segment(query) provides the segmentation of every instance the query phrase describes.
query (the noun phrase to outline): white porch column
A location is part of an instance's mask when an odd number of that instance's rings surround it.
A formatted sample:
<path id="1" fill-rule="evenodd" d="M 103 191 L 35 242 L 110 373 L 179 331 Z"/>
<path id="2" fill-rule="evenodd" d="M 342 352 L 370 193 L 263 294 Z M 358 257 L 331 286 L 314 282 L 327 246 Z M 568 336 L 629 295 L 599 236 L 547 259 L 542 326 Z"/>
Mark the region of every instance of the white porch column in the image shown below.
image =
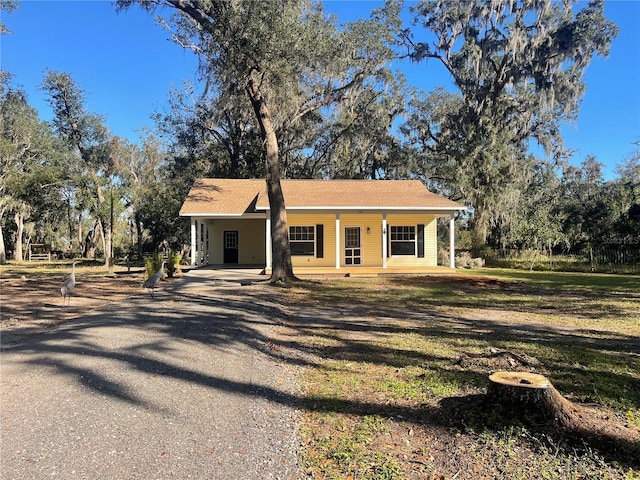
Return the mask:
<path id="1" fill-rule="evenodd" d="M 271 235 L 271 228 L 270 213 L 271 212 L 267 211 L 266 226 L 265 241 L 266 251 L 265 250 L 266 258 L 266 262 L 265 269 L 272 269 L 272 263 L 271 256 L 272 252 Z"/>
<path id="2" fill-rule="evenodd" d="M 205 223 L 205 243 L 203 252 L 204 254 L 204 264 L 209 266 L 210 262 L 210 222 Z"/>
<path id="3" fill-rule="evenodd" d="M 450 248 L 450 268 L 455 269 L 455 218 L 453 213 L 450 218 L 449 234 Z"/>
<path id="4" fill-rule="evenodd" d="M 387 259 L 388 255 L 387 248 L 388 250 L 387 229 L 387 220 L 386 213 L 382 213 L 382 218 L 382 268 L 385 269 L 387 268 Z"/>
<path id="5" fill-rule="evenodd" d="M 197 265 L 201 266 L 203 262 L 203 241 L 204 229 L 204 225 L 202 221 L 200 221 L 198 225 L 197 244 L 197 250 L 198 254 Z"/>
<path id="6" fill-rule="evenodd" d="M 336 250 L 335 254 L 336 264 L 336 269 L 340 269 L 340 254 L 341 250 L 340 241 L 340 235 L 341 231 L 340 222 L 340 215 L 338 212 L 336 215 L 336 226 L 335 224 L 336 232 Z"/>
<path id="7" fill-rule="evenodd" d="M 196 249 L 197 227 L 197 222 L 194 217 L 191 217 L 191 227 L 190 231 L 191 237 L 191 255 L 190 266 L 193 268 L 196 264 L 196 256 L 197 252 Z"/>

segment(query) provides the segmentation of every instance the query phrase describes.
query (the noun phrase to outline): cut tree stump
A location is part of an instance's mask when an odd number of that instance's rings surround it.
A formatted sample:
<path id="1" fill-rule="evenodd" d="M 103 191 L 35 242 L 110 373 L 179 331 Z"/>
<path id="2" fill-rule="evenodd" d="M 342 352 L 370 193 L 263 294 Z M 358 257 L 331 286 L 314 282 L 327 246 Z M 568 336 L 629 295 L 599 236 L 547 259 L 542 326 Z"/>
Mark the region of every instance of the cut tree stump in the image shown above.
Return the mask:
<path id="1" fill-rule="evenodd" d="M 535 373 L 500 371 L 489 376 L 490 381 L 487 393 L 487 400 L 493 403 L 507 408 L 510 415 L 536 422 L 551 422 L 557 427 L 571 432 L 602 451 L 617 452 L 618 458 L 640 459 L 640 429 L 616 419 L 613 413 L 602 408 L 595 408 L 570 402 L 560 394 L 546 377 Z"/>
<path id="2" fill-rule="evenodd" d="M 566 427 L 573 428 L 579 426 L 579 421 L 574 412 L 573 404 L 562 396 L 545 376 L 528 372 L 513 372 L 501 371 L 490 375 L 489 380 L 488 397 L 504 405 L 515 407 L 525 412 L 540 415 L 546 418 L 551 419 Z"/>

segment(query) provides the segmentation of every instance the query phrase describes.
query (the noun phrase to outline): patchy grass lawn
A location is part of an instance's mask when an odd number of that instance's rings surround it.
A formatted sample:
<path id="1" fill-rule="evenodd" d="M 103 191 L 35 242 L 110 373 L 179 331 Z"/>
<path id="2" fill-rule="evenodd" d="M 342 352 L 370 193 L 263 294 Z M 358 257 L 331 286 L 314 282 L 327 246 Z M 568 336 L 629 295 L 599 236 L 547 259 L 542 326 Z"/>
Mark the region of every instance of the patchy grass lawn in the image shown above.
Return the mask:
<path id="1" fill-rule="evenodd" d="M 308 364 L 304 376 L 303 464 L 312 479 L 640 479 L 640 280 L 639 276 L 575 274 L 486 269 L 476 274 L 414 277 L 348 278 L 297 283 L 294 287 L 264 293 L 275 301 L 284 298 L 281 308 L 286 321 L 271 346 L 283 360 Z M 0 267 L 2 302 L 0 333 L 3 339 L 28 332 L 28 324 L 51 329 L 58 322 L 142 291 L 144 274 L 141 268 L 129 273 L 120 266 L 110 273 L 89 261 L 76 266 L 78 287 L 69 307 L 61 308 L 60 283 L 70 271 L 71 262 L 58 265 L 19 264 Z M 524 410 L 515 412 L 486 398 L 488 375 L 499 370 L 531 371 L 545 375 L 566 398 L 585 409 L 584 428 L 570 431 Z"/>
<path id="2" fill-rule="evenodd" d="M 304 379 L 306 398 L 304 463 L 311 478 L 320 479 L 636 479 L 640 478 L 640 285 L 638 276 L 549 273 L 486 269 L 472 275 L 408 277 L 350 278 L 303 283 L 287 291 L 287 301 L 297 338 L 315 358 Z M 489 374 L 501 370 L 530 371 L 546 375 L 563 396 L 585 409 L 584 427 L 570 431 L 528 411 L 515 411 L 485 398 Z"/>

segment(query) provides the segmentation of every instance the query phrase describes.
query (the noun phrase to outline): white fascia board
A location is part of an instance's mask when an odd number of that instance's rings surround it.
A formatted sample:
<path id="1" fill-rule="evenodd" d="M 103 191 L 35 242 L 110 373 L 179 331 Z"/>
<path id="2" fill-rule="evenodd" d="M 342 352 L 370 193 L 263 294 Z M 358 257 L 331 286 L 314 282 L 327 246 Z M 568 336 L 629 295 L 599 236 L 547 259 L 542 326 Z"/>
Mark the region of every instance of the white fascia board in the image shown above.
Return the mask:
<path id="1" fill-rule="evenodd" d="M 406 213 L 410 212 L 423 213 L 432 213 L 451 214 L 460 211 L 464 211 L 468 208 L 464 206 L 458 207 L 426 207 L 422 208 L 418 207 L 351 207 L 286 207 L 286 211 L 298 211 L 302 212 L 306 211 L 323 212 L 364 212 L 377 213 L 402 212 Z"/>
<path id="2" fill-rule="evenodd" d="M 206 218 L 212 219 L 219 218 L 234 218 L 257 219 L 261 219 L 266 218 L 265 213 L 252 213 L 248 214 L 244 213 L 240 214 L 223 214 L 201 213 L 191 213 L 187 214 L 180 214 L 179 216 L 183 217 Z"/>

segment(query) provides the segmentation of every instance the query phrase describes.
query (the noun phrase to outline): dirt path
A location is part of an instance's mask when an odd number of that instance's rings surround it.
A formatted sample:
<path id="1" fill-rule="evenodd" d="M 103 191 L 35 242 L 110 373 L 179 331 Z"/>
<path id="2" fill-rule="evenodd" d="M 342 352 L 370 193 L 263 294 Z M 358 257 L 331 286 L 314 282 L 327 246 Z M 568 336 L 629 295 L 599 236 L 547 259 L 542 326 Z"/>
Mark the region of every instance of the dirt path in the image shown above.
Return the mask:
<path id="1" fill-rule="evenodd" d="M 280 362 L 269 346 L 279 334 L 279 311 L 271 306 L 267 288 L 185 278 L 159 289 L 154 299 L 140 291 L 84 314 L 74 315 L 50 302 L 46 308 L 50 316 L 29 322 L 13 311 L 15 325 L 6 324 L 2 331 L 2 361 L 0 365 L 1 479 L 80 478 L 84 479 L 299 478 L 298 453 L 296 398 L 293 367 Z M 3 304 L 8 298 L 9 288 L 3 288 Z"/>

